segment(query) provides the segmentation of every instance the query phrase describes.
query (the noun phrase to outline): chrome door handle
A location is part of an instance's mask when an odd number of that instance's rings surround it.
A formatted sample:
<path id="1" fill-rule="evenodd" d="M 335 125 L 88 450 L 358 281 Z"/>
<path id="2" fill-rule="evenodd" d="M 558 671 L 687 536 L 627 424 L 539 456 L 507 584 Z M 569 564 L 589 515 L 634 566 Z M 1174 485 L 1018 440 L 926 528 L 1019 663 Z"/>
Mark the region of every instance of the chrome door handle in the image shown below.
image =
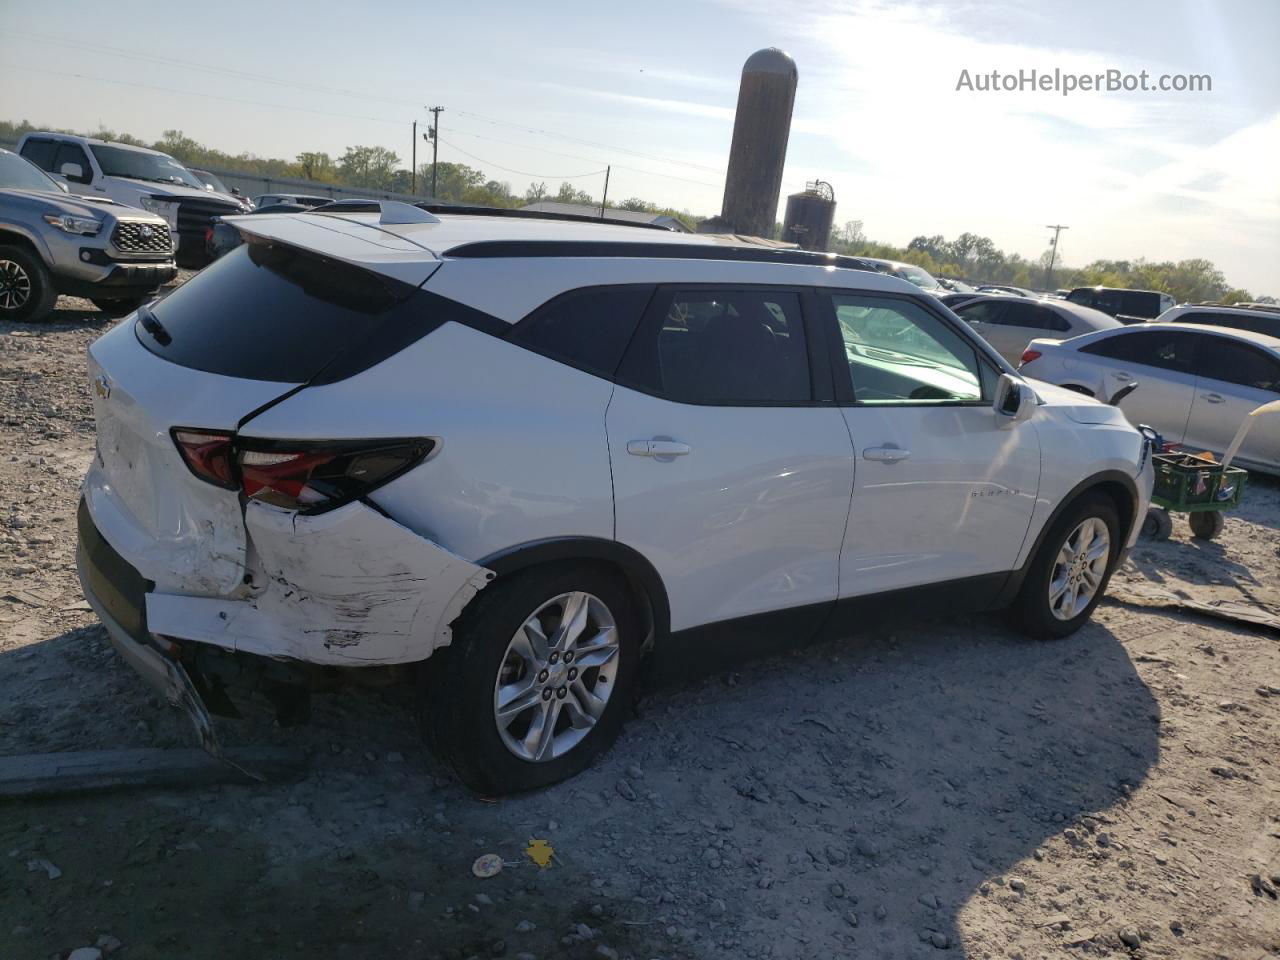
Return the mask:
<path id="1" fill-rule="evenodd" d="M 1121 372 L 1112 373 L 1115 379 L 1121 382 L 1128 382 L 1132 380 L 1132 376 L 1126 373 Z"/>
<path id="2" fill-rule="evenodd" d="M 1204 399 L 1210 403 L 1216 404 L 1224 402 L 1224 398 L 1220 395 L 1216 393 L 1204 394 Z"/>
<path id="3" fill-rule="evenodd" d="M 863 456 L 865 460 L 889 463 L 896 463 L 910 457 L 910 451 L 894 447 L 864 447 Z"/>
<path id="4" fill-rule="evenodd" d="M 691 447 L 687 444 L 676 441 L 657 439 L 629 441 L 627 445 L 627 452 L 631 455 L 663 458 L 687 455 L 691 452 Z"/>

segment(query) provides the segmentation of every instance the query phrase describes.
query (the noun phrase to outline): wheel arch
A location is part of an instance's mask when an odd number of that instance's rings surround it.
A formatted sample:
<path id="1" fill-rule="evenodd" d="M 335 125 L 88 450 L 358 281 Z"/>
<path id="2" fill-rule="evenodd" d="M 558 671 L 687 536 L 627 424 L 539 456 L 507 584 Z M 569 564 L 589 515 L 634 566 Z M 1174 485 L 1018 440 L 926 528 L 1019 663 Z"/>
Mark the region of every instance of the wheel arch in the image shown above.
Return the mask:
<path id="1" fill-rule="evenodd" d="M 1121 550 L 1133 531 L 1133 523 L 1142 521 L 1137 510 L 1140 499 L 1135 478 L 1119 470 L 1106 470 L 1085 478 L 1063 496 L 1041 526 L 1023 564 L 1010 575 L 995 605 L 1006 606 L 1015 598 L 1032 564 L 1042 548 L 1045 539 L 1061 515 L 1085 497 L 1097 493 L 1105 495 L 1114 503 L 1121 522 Z"/>
<path id="2" fill-rule="evenodd" d="M 618 542 L 601 538 L 575 536 L 543 539 L 509 547 L 476 561 L 478 565 L 494 572 L 499 583 L 503 577 L 532 568 L 552 563 L 587 562 L 605 565 L 613 569 L 625 583 L 635 598 L 645 621 L 644 626 L 647 645 L 653 638 L 667 635 L 670 627 L 670 612 L 668 596 L 660 575 L 650 562 L 636 550 Z"/>
<path id="3" fill-rule="evenodd" d="M 13 245 L 27 250 L 35 256 L 48 267 L 48 262 L 45 252 L 29 233 L 24 230 L 18 229 L 12 224 L 0 224 L 0 245 Z"/>

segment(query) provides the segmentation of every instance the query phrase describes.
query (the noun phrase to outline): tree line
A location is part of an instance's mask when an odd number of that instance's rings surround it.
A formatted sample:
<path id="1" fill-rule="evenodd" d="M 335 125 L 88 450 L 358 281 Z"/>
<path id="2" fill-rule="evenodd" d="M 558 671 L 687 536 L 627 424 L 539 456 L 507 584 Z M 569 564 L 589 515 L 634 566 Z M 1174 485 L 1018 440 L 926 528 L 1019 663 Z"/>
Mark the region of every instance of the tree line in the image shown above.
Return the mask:
<path id="1" fill-rule="evenodd" d="M 1214 300 L 1230 303 L 1255 300 L 1248 291 L 1232 287 L 1214 264 L 1204 259 L 1158 262 L 1138 260 L 1098 260 L 1077 269 L 1057 265 L 1048 272 L 1049 250 L 1035 260 L 999 250 L 990 238 L 967 232 L 951 240 L 939 235 L 914 237 L 905 248 L 867 239 L 861 221 L 853 220 L 833 230 L 830 247 L 834 252 L 910 262 L 937 276 L 961 278 L 974 283 L 1000 283 L 1041 290 L 1096 285 L 1159 290 L 1170 294 L 1179 302 Z M 167 153 L 188 166 L 276 178 L 293 178 L 343 186 L 430 196 L 433 164 L 420 163 L 414 177 L 396 152 L 383 146 L 353 145 L 336 157 L 326 152 L 302 152 L 292 160 L 260 157 L 248 151 L 233 155 L 200 143 L 179 130 L 168 130 L 152 144 L 129 134 L 101 128 L 88 136 L 152 148 Z M 443 202 L 513 209 L 544 200 L 597 206 L 601 199 L 566 181 L 553 193 L 545 182 L 532 183 L 520 194 L 509 183 L 487 177 L 483 171 L 461 163 L 440 162 L 436 171 L 436 199 Z M 612 208 L 672 216 L 692 229 L 705 218 L 635 197 L 610 204 Z M 23 122 L 0 121 L 0 140 L 15 141 L 29 131 L 56 129 Z M 775 239 L 781 236 L 781 223 L 775 225 Z"/>

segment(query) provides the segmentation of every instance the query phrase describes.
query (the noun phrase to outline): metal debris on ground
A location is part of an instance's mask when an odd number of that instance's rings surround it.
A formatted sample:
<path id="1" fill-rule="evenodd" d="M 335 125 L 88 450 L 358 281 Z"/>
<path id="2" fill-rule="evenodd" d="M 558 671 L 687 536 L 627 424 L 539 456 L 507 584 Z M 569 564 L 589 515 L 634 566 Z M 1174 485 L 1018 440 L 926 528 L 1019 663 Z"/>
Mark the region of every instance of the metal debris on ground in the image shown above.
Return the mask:
<path id="1" fill-rule="evenodd" d="M 499 855 L 490 853 L 481 856 L 474 861 L 472 871 L 475 876 L 482 879 L 494 877 L 503 870 L 504 862 Z"/>
<path id="2" fill-rule="evenodd" d="M 532 837 L 526 850 L 526 855 L 540 868 L 545 868 L 549 866 L 554 856 L 554 848 L 545 840 Z"/>

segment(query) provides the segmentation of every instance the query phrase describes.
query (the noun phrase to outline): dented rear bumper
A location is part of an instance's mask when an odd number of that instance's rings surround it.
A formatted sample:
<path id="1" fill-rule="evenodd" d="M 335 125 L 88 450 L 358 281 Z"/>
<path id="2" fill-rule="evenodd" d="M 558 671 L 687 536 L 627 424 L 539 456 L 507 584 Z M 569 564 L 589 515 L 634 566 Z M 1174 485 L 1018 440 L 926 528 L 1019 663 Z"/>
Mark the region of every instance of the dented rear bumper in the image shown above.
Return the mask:
<path id="1" fill-rule="evenodd" d="M 495 574 L 456 555 L 359 501 L 320 515 L 306 516 L 256 503 L 248 504 L 243 519 L 248 536 L 247 583 L 228 596 L 197 596 L 168 591 L 147 580 L 118 553 L 99 531 L 88 505 L 82 501 L 80 568 L 86 596 L 121 647 L 124 637 L 151 652 L 149 638 L 157 636 L 210 645 L 232 652 L 330 666 L 388 665 L 421 661 L 452 640 L 450 624 Z M 131 649 L 122 649 L 130 663 L 157 686 L 172 685 L 165 665 Z"/>
<path id="2" fill-rule="evenodd" d="M 476 593 L 492 579 L 493 573 L 465 560 L 358 501 L 315 517 L 250 502 L 244 514 L 249 543 L 248 584 L 233 597 L 200 597 L 157 591 L 146 593 L 146 619 L 153 633 L 212 645 L 235 652 L 334 666 L 384 665 L 420 661 L 451 641 L 450 625 Z"/>

